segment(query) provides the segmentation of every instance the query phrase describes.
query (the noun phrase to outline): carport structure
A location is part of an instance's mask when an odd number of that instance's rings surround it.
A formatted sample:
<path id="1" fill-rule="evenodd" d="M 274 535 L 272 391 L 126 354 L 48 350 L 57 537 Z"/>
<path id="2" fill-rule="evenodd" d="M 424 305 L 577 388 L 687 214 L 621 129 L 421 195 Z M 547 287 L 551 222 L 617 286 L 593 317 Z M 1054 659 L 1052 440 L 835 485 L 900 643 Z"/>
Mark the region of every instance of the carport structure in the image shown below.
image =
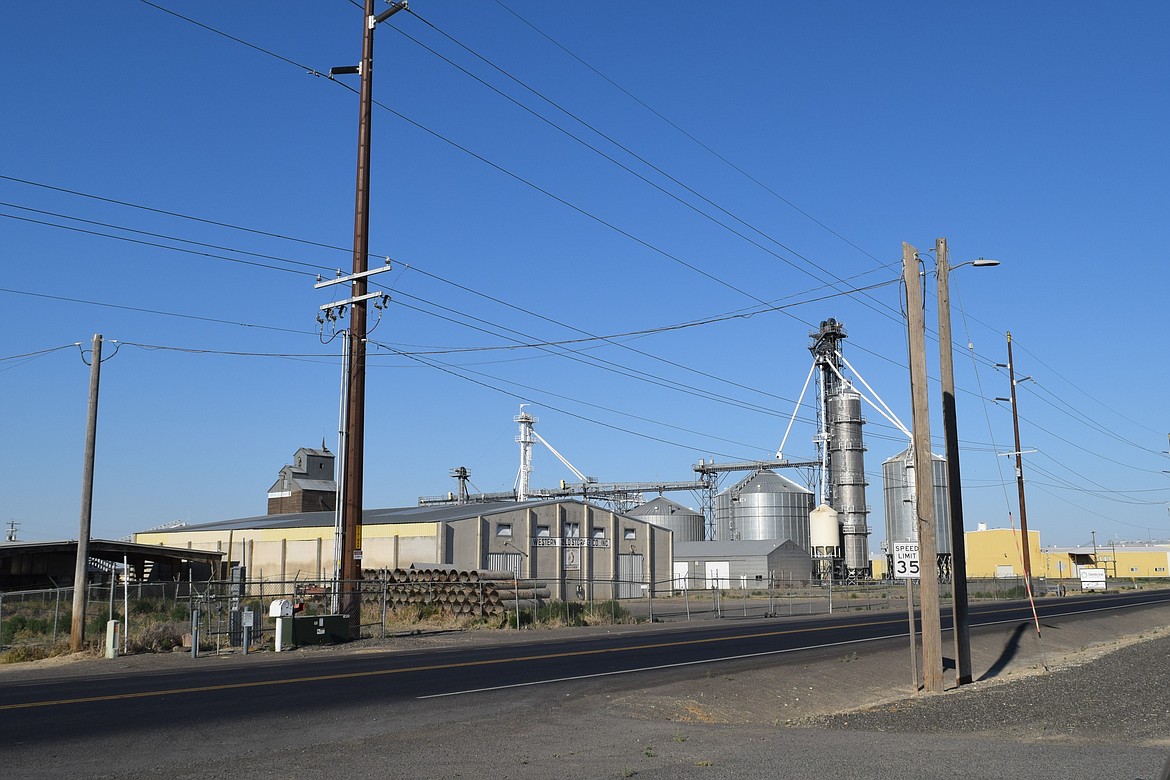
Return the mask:
<path id="1" fill-rule="evenodd" d="M 90 570 L 105 573 L 112 571 L 117 564 L 128 563 L 132 580 L 158 582 L 186 580 L 189 576 L 197 580 L 205 580 L 219 571 L 224 552 L 199 550 L 94 539 L 89 542 L 88 553 Z M 0 591 L 21 590 L 50 587 L 67 587 L 73 584 L 78 544 L 76 540 L 43 542 L 0 543 Z"/>

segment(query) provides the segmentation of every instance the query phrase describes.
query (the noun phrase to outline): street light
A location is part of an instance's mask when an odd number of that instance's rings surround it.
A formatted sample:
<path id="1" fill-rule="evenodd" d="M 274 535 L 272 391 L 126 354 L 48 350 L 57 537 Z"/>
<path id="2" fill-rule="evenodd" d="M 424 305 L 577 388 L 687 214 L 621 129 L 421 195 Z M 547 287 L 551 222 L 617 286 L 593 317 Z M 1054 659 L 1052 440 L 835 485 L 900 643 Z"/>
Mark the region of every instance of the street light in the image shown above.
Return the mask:
<path id="1" fill-rule="evenodd" d="M 949 297 L 949 275 L 951 271 L 969 265 L 977 267 L 992 267 L 1000 265 L 999 260 L 980 258 L 950 267 L 946 238 L 938 238 L 936 242 L 936 267 L 943 421 L 948 475 L 948 489 L 952 554 L 952 601 L 953 627 L 956 661 L 956 684 L 960 685 L 972 683 L 969 613 L 965 557 L 965 532 L 963 515 L 960 465 L 952 351 L 951 320 Z"/>

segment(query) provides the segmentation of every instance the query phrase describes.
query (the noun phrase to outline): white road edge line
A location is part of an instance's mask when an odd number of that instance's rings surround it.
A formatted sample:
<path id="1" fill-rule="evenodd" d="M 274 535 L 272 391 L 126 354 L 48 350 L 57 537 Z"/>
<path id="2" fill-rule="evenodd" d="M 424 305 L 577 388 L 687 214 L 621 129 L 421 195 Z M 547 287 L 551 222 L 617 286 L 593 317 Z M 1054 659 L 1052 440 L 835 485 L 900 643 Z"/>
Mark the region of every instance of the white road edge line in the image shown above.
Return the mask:
<path id="1" fill-rule="evenodd" d="M 817 650 L 907 636 L 902 634 L 888 635 L 802 647 L 714 658 L 614 671 L 533 681 L 435 694 L 430 694 L 416 697 L 417 700 L 448 697 L 573 681 L 691 666 L 783 654 L 805 650 Z M 1124 604 L 1058 613 L 1048 618 L 1064 617 L 1076 614 L 1110 611 L 1145 605 Z M 974 628 L 1022 622 L 1031 623 L 1031 618 L 1025 620 L 1011 619 L 981 623 Z"/>
<path id="2" fill-rule="evenodd" d="M 417 699 L 438 698 L 548 684 L 675 668 L 768 656 L 807 650 L 815 650 L 894 638 L 900 635 L 889 635 L 810 646 L 737 655 L 644 667 L 526 682 L 443 693 L 418 696 Z"/>

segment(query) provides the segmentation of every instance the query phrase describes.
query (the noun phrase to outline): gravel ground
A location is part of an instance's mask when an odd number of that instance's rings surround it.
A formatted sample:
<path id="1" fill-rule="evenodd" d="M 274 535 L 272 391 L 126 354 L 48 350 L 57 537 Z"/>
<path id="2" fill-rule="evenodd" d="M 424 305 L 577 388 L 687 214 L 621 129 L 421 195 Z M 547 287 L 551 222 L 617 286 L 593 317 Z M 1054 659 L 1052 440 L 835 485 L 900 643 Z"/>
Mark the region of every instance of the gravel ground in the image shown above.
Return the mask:
<path id="1" fill-rule="evenodd" d="M 1170 747 L 1170 686 L 1170 636 L 1164 635 L 1117 649 L 1091 661 L 995 685 L 961 689 L 949 695 L 906 699 L 849 713 L 809 718 L 803 723 L 818 728 L 939 734 L 974 733 L 1042 740 L 1136 744 L 1153 747 Z"/>

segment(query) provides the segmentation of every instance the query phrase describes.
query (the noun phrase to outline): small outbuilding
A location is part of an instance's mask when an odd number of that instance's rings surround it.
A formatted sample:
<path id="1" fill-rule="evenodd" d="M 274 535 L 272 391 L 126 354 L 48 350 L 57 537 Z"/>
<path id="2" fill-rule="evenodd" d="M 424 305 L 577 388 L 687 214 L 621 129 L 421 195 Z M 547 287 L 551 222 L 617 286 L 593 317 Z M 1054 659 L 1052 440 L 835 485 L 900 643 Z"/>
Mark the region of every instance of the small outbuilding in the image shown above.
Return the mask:
<path id="1" fill-rule="evenodd" d="M 808 581 L 812 575 L 812 556 L 792 540 L 757 540 L 747 541 L 685 542 L 676 544 L 674 552 L 674 590 L 701 588 L 738 589 L 768 588 L 770 582 L 795 582 Z"/>

